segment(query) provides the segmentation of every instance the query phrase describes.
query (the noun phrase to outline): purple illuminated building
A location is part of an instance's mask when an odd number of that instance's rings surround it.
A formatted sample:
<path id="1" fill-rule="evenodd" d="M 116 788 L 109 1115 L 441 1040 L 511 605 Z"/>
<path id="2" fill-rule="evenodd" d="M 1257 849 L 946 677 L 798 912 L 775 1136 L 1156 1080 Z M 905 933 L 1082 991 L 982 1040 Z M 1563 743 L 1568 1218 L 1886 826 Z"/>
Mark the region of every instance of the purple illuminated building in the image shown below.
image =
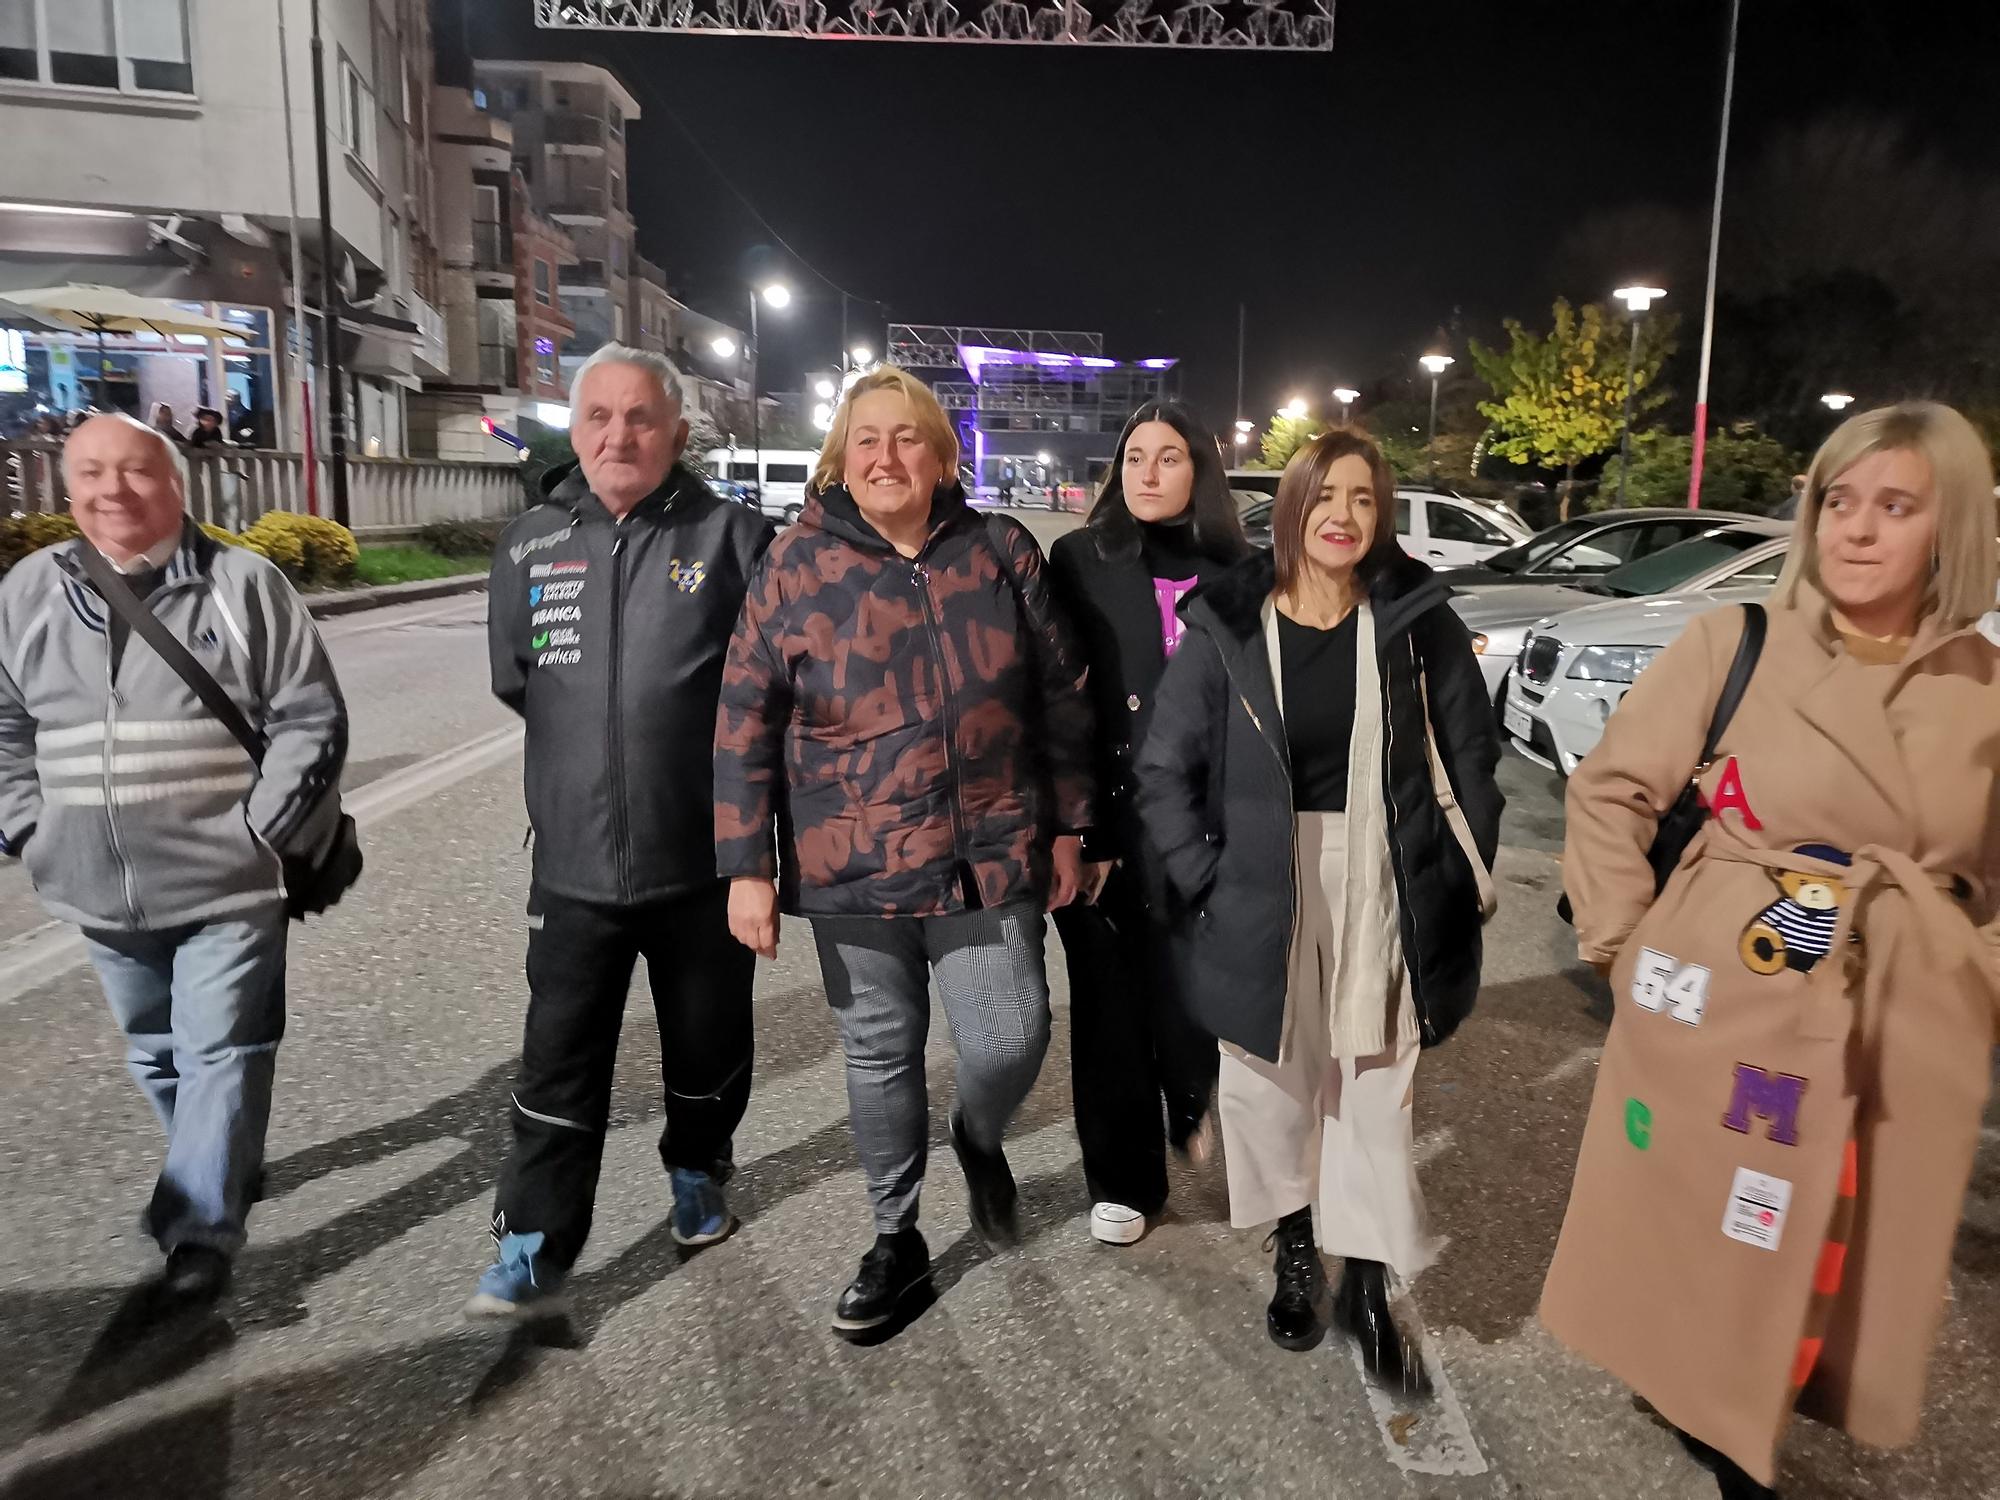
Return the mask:
<path id="1" fill-rule="evenodd" d="M 1096 333 L 926 325 L 890 325 L 888 358 L 929 383 L 959 431 L 965 480 L 975 494 L 994 497 L 1007 490 L 1025 498 L 1054 486 L 1093 486 L 1113 458 L 1117 438 L 1131 412 L 1145 402 L 1171 396 L 1176 359 L 1158 356 L 1119 360 L 1106 355 L 1102 335 Z"/>

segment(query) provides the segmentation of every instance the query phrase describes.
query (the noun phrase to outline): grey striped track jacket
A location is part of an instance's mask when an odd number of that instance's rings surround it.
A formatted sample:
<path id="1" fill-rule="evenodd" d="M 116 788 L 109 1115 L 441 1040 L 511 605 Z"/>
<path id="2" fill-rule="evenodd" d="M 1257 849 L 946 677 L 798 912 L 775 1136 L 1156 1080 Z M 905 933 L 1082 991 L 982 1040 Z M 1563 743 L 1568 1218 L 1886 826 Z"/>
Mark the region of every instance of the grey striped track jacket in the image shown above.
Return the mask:
<path id="1" fill-rule="evenodd" d="M 254 552 L 217 543 L 186 521 L 180 545 L 147 603 L 268 739 L 262 770 L 165 662 L 135 632 L 127 639 L 112 680 L 105 602 L 81 570 L 78 540 L 30 554 L 0 582 L 0 853 L 22 856 L 41 901 L 52 915 L 90 929 L 153 930 L 209 921 L 283 899 L 282 855 L 314 855 L 325 849 L 339 817 L 339 780 L 347 749 L 347 713 L 330 661 L 302 602 L 279 569 Z"/>

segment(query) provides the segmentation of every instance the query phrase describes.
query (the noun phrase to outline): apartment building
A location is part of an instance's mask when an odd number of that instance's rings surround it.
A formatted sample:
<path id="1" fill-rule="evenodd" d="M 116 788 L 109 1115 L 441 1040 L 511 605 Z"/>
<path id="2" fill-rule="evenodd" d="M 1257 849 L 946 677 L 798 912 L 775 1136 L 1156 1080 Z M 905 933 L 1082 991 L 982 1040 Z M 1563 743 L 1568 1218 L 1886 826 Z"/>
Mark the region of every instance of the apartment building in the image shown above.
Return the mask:
<path id="1" fill-rule="evenodd" d="M 29 339 L 28 382 L 33 398 L 60 407 L 103 398 L 138 413 L 163 400 L 182 414 L 197 404 L 226 408 L 264 444 L 295 448 L 303 437 L 293 358 L 315 347 L 323 275 L 307 6 L 292 0 L 6 0 L 0 7 L 0 137 L 16 143 L 0 175 L 0 291 L 72 281 L 101 283 L 194 304 L 244 329 L 243 337 L 198 346 L 145 336 L 111 336 L 100 368 L 96 339 L 54 334 Z M 449 374 L 444 324 L 435 304 L 440 265 L 429 143 L 433 46 L 426 0 L 322 0 L 334 282 L 346 289 L 340 327 L 354 452 L 397 456 L 407 451 L 407 398 L 424 380 Z M 294 328 L 290 241 L 296 224 L 304 266 L 306 327 Z M 315 403 L 323 432 L 326 401 Z"/>

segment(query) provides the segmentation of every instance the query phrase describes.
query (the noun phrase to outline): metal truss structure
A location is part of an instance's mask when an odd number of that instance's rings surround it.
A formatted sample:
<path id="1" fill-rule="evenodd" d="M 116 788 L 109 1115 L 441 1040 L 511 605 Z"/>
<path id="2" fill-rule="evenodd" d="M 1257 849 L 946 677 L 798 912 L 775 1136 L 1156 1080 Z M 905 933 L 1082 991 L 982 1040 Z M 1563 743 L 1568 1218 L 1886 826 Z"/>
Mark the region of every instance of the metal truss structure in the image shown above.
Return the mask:
<path id="1" fill-rule="evenodd" d="M 689 34 L 1033 45 L 1069 45 L 1289 52 L 1328 52 L 1334 44 L 1334 0 L 1121 0 L 1093 5 L 1081 0 L 965 0 L 965 9 L 949 0 L 536 0 L 536 22 L 544 28 L 622 30 Z"/>
<path id="2" fill-rule="evenodd" d="M 891 324 L 888 329 L 888 361 L 908 369 L 958 368 L 961 364 L 960 350 L 967 346 L 1020 352 L 1043 351 L 1078 357 L 1101 357 L 1104 352 L 1103 334 L 1090 332 L 927 325 Z"/>

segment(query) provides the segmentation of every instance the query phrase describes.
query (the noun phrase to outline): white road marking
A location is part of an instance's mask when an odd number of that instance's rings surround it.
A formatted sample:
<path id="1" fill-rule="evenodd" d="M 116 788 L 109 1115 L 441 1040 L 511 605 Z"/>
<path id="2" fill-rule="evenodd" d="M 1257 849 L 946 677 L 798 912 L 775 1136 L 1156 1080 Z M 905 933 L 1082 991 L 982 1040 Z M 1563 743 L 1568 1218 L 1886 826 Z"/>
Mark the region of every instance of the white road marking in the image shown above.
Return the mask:
<path id="1" fill-rule="evenodd" d="M 476 737 L 367 784 L 345 800 L 345 808 L 363 829 L 460 781 L 507 760 L 517 752 L 524 738 L 524 726 L 512 724 Z M 83 941 L 76 928 L 51 920 L 0 945 L 0 1008 L 10 1005 L 84 961 Z"/>
<path id="2" fill-rule="evenodd" d="M 1407 1473 L 1435 1476 L 1472 1476 L 1488 1473 L 1488 1465 L 1478 1447 L 1463 1408 L 1445 1370 L 1440 1353 L 1422 1322 L 1414 1297 L 1404 1299 L 1407 1316 L 1418 1327 L 1422 1361 L 1434 1388 L 1432 1396 L 1404 1401 L 1367 1377 L 1358 1342 L 1340 1338 L 1361 1380 L 1391 1465 Z"/>
<path id="3" fill-rule="evenodd" d="M 483 590 L 455 598 L 454 602 L 444 607 L 419 614 L 398 616 L 391 618 L 370 618 L 374 611 L 360 612 L 357 623 L 343 626 L 341 622 L 354 617 L 350 616 L 332 616 L 320 625 L 321 638 L 331 641 L 343 640 L 363 634 L 450 619 L 456 622 L 469 622 L 484 615 L 486 596 Z M 475 604 L 477 613 L 466 613 Z"/>
<path id="4" fill-rule="evenodd" d="M 1419 1168 L 1425 1167 L 1450 1150 L 1456 1142 L 1451 1127 L 1442 1127 L 1417 1142 L 1414 1149 L 1414 1161 Z"/>
<path id="5" fill-rule="evenodd" d="M 1604 1048 L 1600 1045 L 1580 1048 L 1542 1075 L 1537 1081 L 1539 1086 L 1545 1086 L 1560 1082 L 1593 1068 L 1601 1058 Z"/>

